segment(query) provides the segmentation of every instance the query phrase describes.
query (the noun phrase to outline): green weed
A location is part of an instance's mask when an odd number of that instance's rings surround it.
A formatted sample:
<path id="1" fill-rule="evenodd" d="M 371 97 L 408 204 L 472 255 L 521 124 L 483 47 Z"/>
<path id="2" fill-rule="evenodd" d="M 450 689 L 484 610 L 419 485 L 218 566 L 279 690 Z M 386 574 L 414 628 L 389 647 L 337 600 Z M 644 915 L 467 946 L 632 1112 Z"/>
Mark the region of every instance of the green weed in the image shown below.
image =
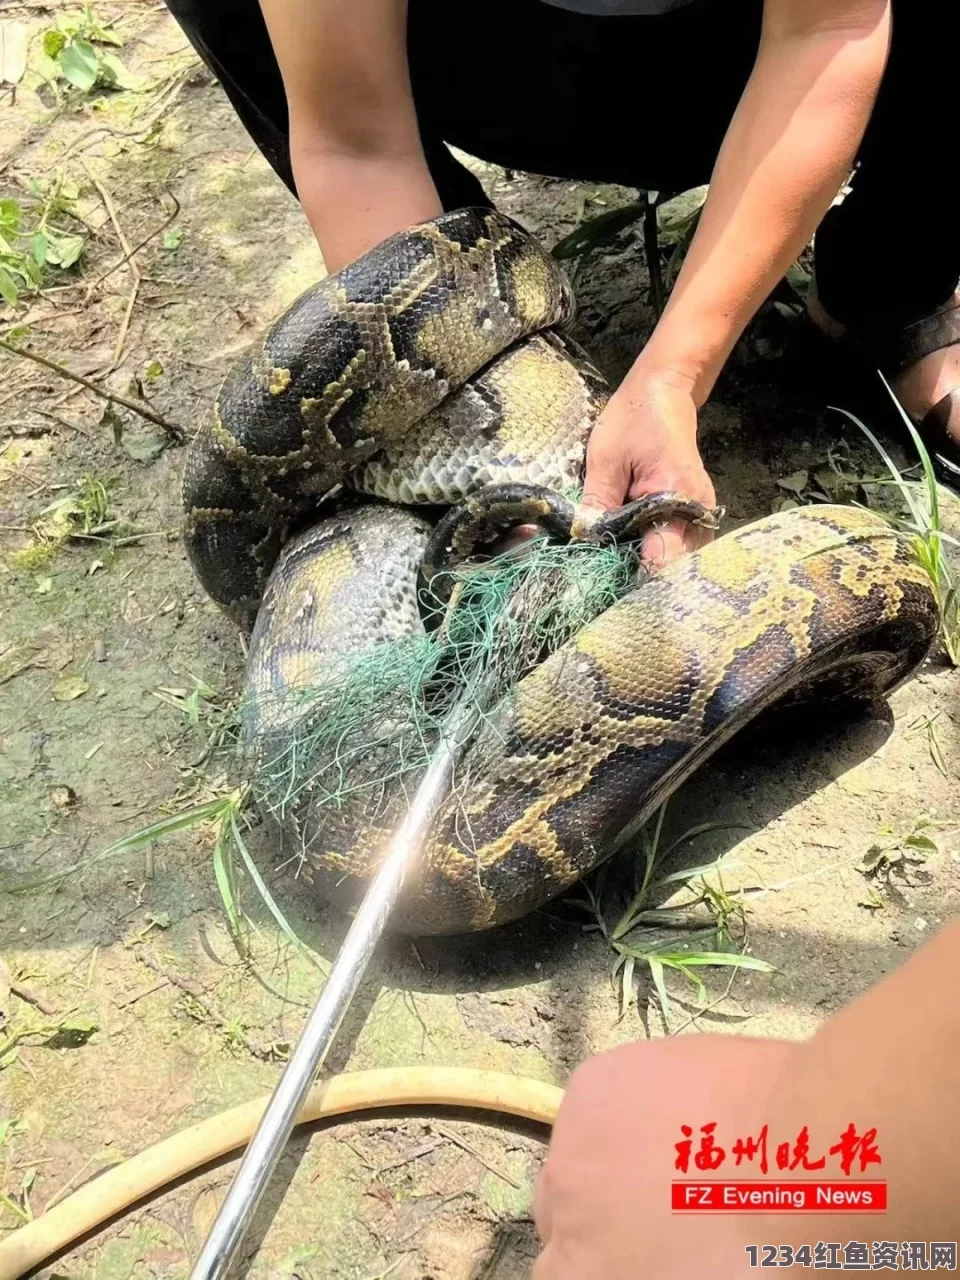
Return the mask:
<path id="1" fill-rule="evenodd" d="M 16 567 L 27 572 L 40 572 L 49 567 L 56 554 L 57 547 L 54 543 L 38 541 L 27 548 L 11 553 L 10 560 Z"/>
<path id="2" fill-rule="evenodd" d="M 57 1020 L 16 1027 L 8 1025 L 0 1029 L 0 1072 L 18 1060 L 20 1044 L 27 1040 L 37 1041 L 55 1049 L 78 1047 L 86 1043 L 99 1028 L 96 1022 L 80 1016 L 70 1015 Z"/>
<path id="3" fill-rule="evenodd" d="M 621 1016 L 634 1001 L 637 964 L 648 968 L 668 1030 L 673 1006 L 666 985 L 667 971 L 679 974 L 691 985 L 699 1005 L 705 1004 L 707 992 L 699 971 L 704 968 L 721 967 L 771 972 L 774 966 L 747 953 L 746 915 L 741 894 L 727 891 L 716 862 L 659 876 L 658 870 L 678 848 L 708 832 L 730 828 L 730 824 L 707 823 L 690 829 L 665 848 L 660 848 L 666 804 L 640 833 L 636 867 L 640 870 L 625 905 L 606 868 L 584 883 L 585 899 L 579 900 L 595 920 L 585 928 L 598 930 L 616 954 L 611 977 L 618 988 Z M 693 896 L 688 901 L 664 907 L 652 905 L 656 891 L 684 882 Z M 710 924 L 695 912 L 698 907 L 704 908 Z M 716 883 L 706 880 L 708 872 L 716 875 Z"/>
<path id="4" fill-rule="evenodd" d="M 944 825 L 925 815 L 915 820 L 908 832 L 897 834 L 891 826 L 880 827 L 877 834 L 881 839 L 872 844 L 862 860 L 860 869 L 866 877 L 889 887 L 894 877 L 909 885 L 913 883 L 913 872 L 927 861 L 927 856 L 939 854 L 939 845 L 931 833 Z"/>
<path id="5" fill-rule="evenodd" d="M 86 227 L 74 216 L 74 205 L 80 191 L 76 184 L 63 177 L 58 177 L 47 183 L 31 181 L 29 197 L 22 202 L 11 198 L 0 199 L 0 299 L 14 307 L 22 294 L 34 294 L 49 282 L 53 273 L 66 271 L 78 262 L 87 239 Z"/>
<path id="6" fill-rule="evenodd" d="M 73 492 L 44 508 L 32 527 L 34 544 L 12 554 L 10 560 L 18 568 L 32 572 L 40 571 L 48 566 L 61 547 L 74 540 L 104 542 L 112 546 L 123 545 L 126 533 L 132 541 L 142 536 L 111 514 L 112 495 L 118 483 L 116 478 L 103 479 L 85 472 L 77 482 Z"/>
<path id="7" fill-rule="evenodd" d="M 0 1205 L 12 1213 L 20 1223 L 26 1224 L 33 1220 L 33 1212 L 28 1198 L 37 1174 L 37 1170 L 31 1167 L 23 1176 L 19 1190 L 12 1195 L 7 1193 L 0 1193 Z"/>
<path id="8" fill-rule="evenodd" d="M 250 799 L 249 788 L 242 786 L 212 799 L 179 811 L 117 840 L 94 856 L 34 880 L 18 883 L 18 890 L 31 890 L 59 883 L 66 878 L 109 859 L 136 851 L 177 832 L 211 828 L 214 836 L 212 859 L 214 875 L 234 941 L 239 953 L 249 960 L 248 935 L 255 927 L 242 905 L 239 888 L 239 873 L 245 872 L 284 936 L 317 967 L 322 967 L 317 956 L 299 938 L 276 902 L 256 866 L 247 846 L 243 830 L 248 826 L 246 812 Z M 158 919 L 152 919 L 150 926 L 165 927 Z M 0 889 L 14 891 L 14 885 L 3 885 Z"/>
<path id="9" fill-rule="evenodd" d="M 58 17 L 55 25 L 44 32 L 42 39 L 43 54 L 40 66 L 41 76 L 57 90 L 61 83 L 67 83 L 83 95 L 97 88 L 113 89 L 136 88 L 140 86 L 139 78 L 131 74 L 113 50 L 123 46 L 123 41 L 112 28 L 112 24 L 103 24 L 94 15 L 92 7 L 88 2 L 79 13 L 63 14 Z"/>
<path id="10" fill-rule="evenodd" d="M 109 519 L 110 494 L 117 484 L 117 479 L 102 480 L 89 473 L 84 473 L 79 482 L 74 498 L 66 500 L 70 516 L 74 518 L 78 525 L 78 531 L 88 536 L 101 534 L 113 528 L 117 522 Z"/>
<path id="11" fill-rule="evenodd" d="M 203 681 L 193 676 L 194 684 L 193 690 L 163 686 L 158 686 L 153 692 L 153 696 L 180 711 L 192 727 L 199 727 L 202 714 L 206 714 L 207 707 L 212 704 L 215 691 Z"/>
<path id="12" fill-rule="evenodd" d="M 915 426 L 900 404 L 886 380 L 882 379 L 902 418 L 920 458 L 922 477 L 918 482 L 907 479 L 901 472 L 883 445 L 869 427 L 846 409 L 837 410 L 858 427 L 871 443 L 885 465 L 893 484 L 901 494 L 906 510 L 905 516 L 891 518 L 891 522 L 908 540 L 917 559 L 929 577 L 937 597 L 941 618 L 941 636 L 945 651 L 953 666 L 960 665 L 960 603 L 956 576 L 946 554 L 946 546 L 960 546 L 956 539 L 944 531 L 941 517 L 939 488 L 930 455 Z"/>
<path id="13" fill-rule="evenodd" d="M 216 691 L 199 678 L 191 675 L 194 687 L 189 689 L 179 687 L 159 686 L 152 691 L 154 697 L 179 711 L 191 727 L 199 732 L 203 745 L 200 756 L 187 766 L 188 770 L 197 769 L 216 752 L 236 742 L 238 728 L 235 708 L 218 700 Z"/>
<path id="14" fill-rule="evenodd" d="M 221 1035 L 225 1047 L 232 1051 L 237 1051 L 246 1047 L 246 1027 L 240 1018 L 233 1018 L 228 1020 L 222 1029 Z"/>
<path id="15" fill-rule="evenodd" d="M 26 1124 L 18 1118 L 10 1117 L 0 1121 L 0 1153 L 10 1143 L 28 1130 Z"/>
<path id="16" fill-rule="evenodd" d="M 908 726 L 908 732 L 923 733 L 927 740 L 928 748 L 931 759 L 940 774 L 945 778 L 949 776 L 945 760 L 938 736 L 936 723 L 941 713 L 937 711 L 936 715 L 919 717 Z"/>
<path id="17" fill-rule="evenodd" d="M 31 1221 L 33 1216 L 29 1201 L 29 1195 L 36 1176 L 36 1169 L 28 1166 L 21 1176 L 18 1187 L 14 1190 L 8 1186 L 6 1190 L 0 1193 L 0 1206 L 12 1214 L 18 1225 Z M 0 1121 L 0 1151 L 7 1166 L 7 1174 L 12 1172 L 9 1166 L 11 1152 L 10 1148 L 15 1144 L 17 1138 L 27 1131 L 27 1125 L 19 1119 L 11 1117 Z"/>

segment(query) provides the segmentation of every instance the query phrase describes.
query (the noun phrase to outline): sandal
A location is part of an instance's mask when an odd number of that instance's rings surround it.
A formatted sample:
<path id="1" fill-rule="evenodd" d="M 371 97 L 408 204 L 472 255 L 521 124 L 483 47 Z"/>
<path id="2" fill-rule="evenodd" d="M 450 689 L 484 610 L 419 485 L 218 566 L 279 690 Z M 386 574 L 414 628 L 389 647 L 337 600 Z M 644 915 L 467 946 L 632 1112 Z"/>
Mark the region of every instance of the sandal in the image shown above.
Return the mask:
<path id="1" fill-rule="evenodd" d="M 856 333 L 846 330 L 832 334 L 808 315 L 808 324 L 837 351 L 841 349 L 849 356 L 854 355 L 866 385 L 876 390 L 885 391 L 876 377 L 878 369 L 891 384 L 899 374 L 926 356 L 960 342 L 960 298 L 955 296 L 934 312 L 908 324 L 896 333 L 863 330 Z M 960 488 L 960 439 L 949 432 L 950 420 L 960 421 L 960 383 L 932 406 L 914 425 L 929 453 L 939 479 L 954 488 Z M 891 402 L 884 391 L 881 404 L 889 411 Z M 896 420 L 902 431 L 903 423 L 900 411 L 895 411 Z M 881 407 L 879 402 L 871 405 L 871 412 Z"/>

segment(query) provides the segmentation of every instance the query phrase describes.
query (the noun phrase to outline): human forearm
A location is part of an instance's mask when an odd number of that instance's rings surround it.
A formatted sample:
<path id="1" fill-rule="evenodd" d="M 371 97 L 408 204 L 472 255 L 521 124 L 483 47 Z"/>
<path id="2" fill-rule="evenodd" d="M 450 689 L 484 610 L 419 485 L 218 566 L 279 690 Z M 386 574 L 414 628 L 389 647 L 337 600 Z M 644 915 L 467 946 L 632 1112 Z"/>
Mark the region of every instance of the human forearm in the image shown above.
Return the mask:
<path id="1" fill-rule="evenodd" d="M 606 1280 L 610 1276 L 656 1275 L 659 1280 L 736 1280 L 752 1273 L 745 1245 L 767 1242 L 814 1249 L 818 1241 L 956 1241 L 960 1223 L 955 1190 L 960 1180 L 960 1154 L 955 1143 L 956 1098 L 960 1087 L 960 1015 L 956 1007 L 954 975 L 960 958 L 960 920 L 950 924 L 897 972 L 826 1022 L 812 1040 L 800 1044 L 735 1036 L 684 1036 L 622 1046 L 588 1061 L 574 1073 L 559 1113 L 537 1191 L 536 1218 L 546 1246 L 534 1272 L 535 1280 Z M 860 1136 L 872 1135 L 883 1163 L 862 1170 L 855 1159 L 849 1185 L 858 1177 L 887 1181 L 889 1211 L 881 1216 L 672 1213 L 669 1183 L 676 1175 L 676 1142 L 705 1124 L 714 1124 L 728 1165 L 710 1177 L 756 1179 L 760 1169 L 731 1159 L 733 1138 L 760 1143 L 765 1126 L 770 1145 L 769 1178 L 847 1180 L 828 1153 L 852 1123 Z M 803 1127 L 808 1129 L 810 1162 L 827 1161 L 817 1172 L 781 1171 L 774 1158 L 784 1140 L 792 1157 Z M 683 1176 L 699 1180 L 690 1160 Z M 638 1205 L 643 1207 L 642 1232 L 637 1230 Z"/>
<path id="2" fill-rule="evenodd" d="M 442 208 L 423 154 L 406 61 L 406 0 L 260 0 L 283 77 L 289 110 L 291 159 L 298 194 L 322 248 L 328 270 L 335 271 L 390 234 L 439 213 Z"/>
<path id="3" fill-rule="evenodd" d="M 294 173 L 302 205 L 323 252 L 327 271 L 335 272 L 390 235 L 441 213 L 442 205 L 423 157 L 393 156 L 361 157 L 317 149 L 293 152 Z"/>
<path id="4" fill-rule="evenodd" d="M 957 1009 L 954 974 L 960 961 L 960 922 L 953 922 L 897 971 L 851 1005 L 834 1015 L 810 1042 L 798 1047 L 773 1092 L 764 1118 L 777 1133 L 794 1134 L 808 1124 L 812 1147 L 834 1144 L 852 1121 L 859 1135 L 876 1128 L 876 1145 L 883 1162 L 856 1174 L 887 1181 L 888 1211 L 876 1221 L 875 1235 L 888 1240 L 956 1240 L 960 1219 L 955 1190 L 960 1183 L 960 1150 L 956 1143 L 956 1100 L 960 1091 L 960 1014 Z M 863 1217 L 830 1215 L 766 1220 L 759 1235 L 755 1219 L 750 1225 L 754 1237 L 813 1244 L 820 1239 L 862 1238 L 866 1229 Z"/>
<path id="5" fill-rule="evenodd" d="M 723 364 L 747 323 L 812 235 L 850 169 L 869 117 L 882 74 L 889 36 L 889 10 L 884 0 L 854 5 L 849 21 L 796 26 L 796 8 L 780 16 L 785 0 L 768 0 L 765 30 L 757 62 L 718 159 L 700 224 L 665 313 L 627 381 L 663 377 L 690 389 L 698 406 L 706 400 Z"/>

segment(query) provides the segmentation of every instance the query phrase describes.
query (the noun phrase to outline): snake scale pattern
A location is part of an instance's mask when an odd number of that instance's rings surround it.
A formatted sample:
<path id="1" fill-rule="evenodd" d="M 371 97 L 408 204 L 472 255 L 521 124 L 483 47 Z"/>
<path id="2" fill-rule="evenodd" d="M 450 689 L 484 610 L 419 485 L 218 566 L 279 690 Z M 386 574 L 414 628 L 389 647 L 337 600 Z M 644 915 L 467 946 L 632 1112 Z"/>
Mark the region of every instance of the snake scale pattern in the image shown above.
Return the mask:
<path id="1" fill-rule="evenodd" d="M 587 436 L 609 393 L 601 376 L 562 331 L 573 315 L 573 295 L 559 266 L 526 232 L 497 211 L 462 209 L 394 237 L 301 296 L 225 379 L 213 412 L 190 448 L 184 479 L 184 540 L 199 582 L 232 619 L 252 631 L 246 681 L 254 702 L 310 685 L 335 663 L 373 642 L 421 630 L 416 584 L 438 506 L 468 505 L 486 485 L 525 484 L 561 491 L 581 482 Z M 741 527 L 644 581 L 518 683 L 477 734 L 464 763 L 465 788 L 440 811 L 420 865 L 405 887 L 394 925 L 412 934 L 451 933 L 490 927 L 520 917 L 562 891 L 618 848 L 705 758 L 758 712 L 791 696 L 881 695 L 908 676 L 925 657 L 936 635 L 939 611 L 929 578 L 886 522 L 864 509 L 830 506 L 800 508 Z M 299 852 L 300 873 L 322 897 L 350 905 L 360 898 L 403 803 L 400 795 L 373 825 L 300 806 L 283 835 Z"/>

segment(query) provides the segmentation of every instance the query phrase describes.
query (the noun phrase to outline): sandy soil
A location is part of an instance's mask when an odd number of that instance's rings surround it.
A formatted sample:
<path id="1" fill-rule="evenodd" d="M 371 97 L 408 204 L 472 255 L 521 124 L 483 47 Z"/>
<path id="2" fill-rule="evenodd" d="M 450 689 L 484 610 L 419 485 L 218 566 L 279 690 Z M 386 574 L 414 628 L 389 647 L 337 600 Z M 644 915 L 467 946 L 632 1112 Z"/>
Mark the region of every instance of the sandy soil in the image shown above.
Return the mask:
<path id="1" fill-rule="evenodd" d="M 3 355 L 0 388 L 0 594 L 0 857 L 5 886 L 72 865 L 168 813 L 222 791 L 226 782 L 201 756 L 219 711 L 236 695 L 243 661 L 235 634 L 194 583 L 176 536 L 182 448 L 127 410 L 103 418 L 104 401 L 30 362 Z M 0 1228 L 43 1208 L 100 1170 L 184 1125 L 267 1090 L 316 990 L 319 975 L 280 935 L 248 885 L 243 899 L 258 928 L 245 961 L 232 944 L 212 871 L 210 832 L 202 829 L 72 874 L 55 886 L 0 898 L 0 948 L 19 995 L 1 989 L 0 1084 Z M 145 79 L 142 90 L 72 97 L 57 109 L 31 69 L 0 117 L 0 195 L 29 203 L 28 182 L 60 176 L 79 187 L 75 208 L 88 225 L 81 263 L 53 291 L 0 313 L 0 332 L 123 394 L 141 387 L 160 416 L 192 433 L 231 360 L 323 267 L 306 225 L 161 6 L 132 1 L 99 7 L 100 18 L 118 18 L 123 60 Z M 723 884 L 746 907 L 750 951 L 776 970 L 740 975 L 725 1000 L 701 1012 L 677 978 L 671 1029 L 800 1037 L 895 966 L 956 908 L 960 846 L 955 831 L 960 724 L 958 675 L 938 658 L 886 705 L 859 717 L 772 721 L 747 732 L 689 783 L 671 805 L 667 828 L 678 834 L 701 822 L 739 824 L 701 839 L 689 853 L 700 864 L 724 854 Z M 529 1212 L 542 1135 L 505 1133 L 460 1119 L 387 1118 L 303 1135 L 292 1145 L 250 1243 L 250 1276 L 321 1280 L 511 1280 L 528 1275 L 536 1244 Z M 574 908 L 560 906 L 488 937 L 387 946 L 340 1038 L 331 1068 L 437 1063 L 494 1067 L 561 1083 L 588 1053 L 667 1029 L 649 982 L 638 973 L 637 1001 L 620 1015 L 610 947 Z M 831 450 L 848 449 L 850 471 L 875 476 L 881 468 L 854 431 L 821 412 L 805 366 L 778 356 L 788 324 L 771 308 L 741 347 L 704 418 L 704 451 L 733 523 L 767 512 L 790 492 L 777 481 L 824 465 Z M 228 1161 L 125 1216 L 41 1273 L 88 1280 L 184 1276 L 232 1172 Z M 632 230 L 580 269 L 578 335 L 612 379 L 619 377 L 653 323 L 642 245 Z M 552 243 L 587 215 L 631 198 L 629 193 L 478 168 L 498 203 Z M 49 504 L 77 493 L 86 476 L 109 486 L 109 515 L 140 538 L 71 539 L 44 560 L 31 530 Z M 903 839 L 928 817 L 934 845 L 906 882 L 871 887 L 858 866 L 884 826 Z M 328 961 L 335 956 L 345 922 L 274 876 L 275 892 L 303 937 Z M 37 36 L 56 16 L 31 3 L 0 6 Z M 208 689 L 193 718 L 182 704 L 199 680 Z M 167 222 L 126 265 L 101 278 L 121 258 Z M 708 976 L 711 1003 L 725 991 L 727 974 Z M 138 275 L 128 331 L 116 349 Z"/>

